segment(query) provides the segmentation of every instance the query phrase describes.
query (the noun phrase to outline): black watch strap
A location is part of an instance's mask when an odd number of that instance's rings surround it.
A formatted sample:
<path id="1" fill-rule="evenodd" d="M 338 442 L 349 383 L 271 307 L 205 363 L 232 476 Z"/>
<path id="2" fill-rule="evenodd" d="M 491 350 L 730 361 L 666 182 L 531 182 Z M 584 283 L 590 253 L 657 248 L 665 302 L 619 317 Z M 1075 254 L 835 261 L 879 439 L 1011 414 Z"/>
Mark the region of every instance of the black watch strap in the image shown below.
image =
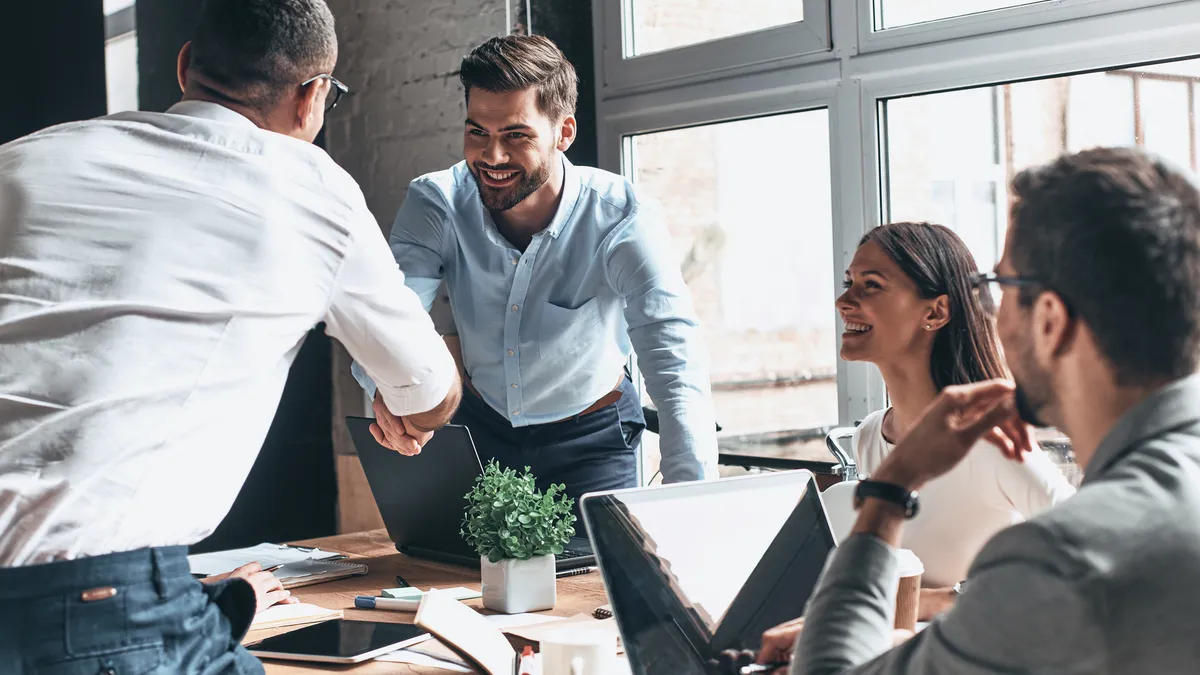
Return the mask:
<path id="1" fill-rule="evenodd" d="M 897 484 L 879 481 L 861 480 L 855 490 L 856 503 L 861 505 L 862 501 L 868 498 L 875 498 L 892 503 L 904 509 L 906 518 L 910 519 L 917 515 L 919 508 L 918 493 Z"/>

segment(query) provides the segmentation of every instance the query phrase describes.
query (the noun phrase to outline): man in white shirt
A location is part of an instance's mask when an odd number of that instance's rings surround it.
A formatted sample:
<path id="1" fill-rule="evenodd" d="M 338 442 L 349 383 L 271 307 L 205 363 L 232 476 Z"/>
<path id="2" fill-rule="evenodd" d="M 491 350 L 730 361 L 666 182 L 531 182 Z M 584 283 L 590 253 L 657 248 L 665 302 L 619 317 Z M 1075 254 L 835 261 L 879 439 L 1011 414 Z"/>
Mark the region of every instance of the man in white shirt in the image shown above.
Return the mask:
<path id="1" fill-rule="evenodd" d="M 373 430 L 382 443 L 410 455 L 453 415 L 461 392 L 455 365 L 417 296 L 407 288 L 356 183 L 311 142 L 344 89 L 331 75 L 338 54 L 332 16 L 322 0 L 207 0 L 193 41 L 179 55 L 179 76 L 185 99 L 165 114 L 129 113 L 55 127 L 0 147 L 0 618 L 0 672 L 261 672 L 261 665 L 237 645 L 254 612 L 254 590 L 236 578 L 205 586 L 190 578 L 185 547 L 211 533 L 232 504 L 266 434 L 293 358 L 310 328 L 321 321 L 374 376 L 390 416 Z"/>

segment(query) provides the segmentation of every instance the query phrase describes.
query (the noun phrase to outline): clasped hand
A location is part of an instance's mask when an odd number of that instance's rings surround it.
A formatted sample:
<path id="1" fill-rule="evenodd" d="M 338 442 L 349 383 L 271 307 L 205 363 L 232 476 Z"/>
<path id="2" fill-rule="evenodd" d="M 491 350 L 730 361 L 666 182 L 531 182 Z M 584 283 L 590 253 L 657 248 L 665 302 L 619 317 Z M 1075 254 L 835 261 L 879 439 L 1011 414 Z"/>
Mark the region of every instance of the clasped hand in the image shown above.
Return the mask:
<path id="1" fill-rule="evenodd" d="M 433 431 L 425 431 L 416 427 L 413 423 L 404 417 L 393 415 L 384 403 L 381 395 L 377 391 L 373 404 L 373 409 L 377 419 L 369 428 L 376 441 L 381 445 L 406 456 L 414 456 L 420 453 L 423 446 L 433 437 Z"/>

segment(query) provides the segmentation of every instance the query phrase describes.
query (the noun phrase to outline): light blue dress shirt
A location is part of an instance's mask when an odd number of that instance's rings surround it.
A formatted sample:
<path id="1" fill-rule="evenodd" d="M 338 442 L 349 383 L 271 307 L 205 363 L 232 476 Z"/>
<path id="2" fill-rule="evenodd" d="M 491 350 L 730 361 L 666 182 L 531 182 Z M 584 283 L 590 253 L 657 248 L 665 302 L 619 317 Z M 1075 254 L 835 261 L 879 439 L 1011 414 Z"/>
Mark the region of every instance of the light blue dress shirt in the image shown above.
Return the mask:
<path id="1" fill-rule="evenodd" d="M 536 236 L 523 254 L 501 235 L 482 202 L 466 163 L 413 180 L 389 238 L 392 251 L 409 285 L 430 310 L 440 283 L 445 278 L 468 376 L 484 400 L 517 427 L 555 422 L 579 413 L 612 390 L 632 350 L 636 352 L 649 395 L 660 411 L 662 474 L 667 483 L 716 477 L 718 454 L 706 351 L 700 326 L 663 221 L 625 178 L 598 169 L 575 167 L 562 156 L 565 180 L 561 203 L 550 225 Z M 374 385 L 355 363 L 355 377 L 371 393 Z"/>

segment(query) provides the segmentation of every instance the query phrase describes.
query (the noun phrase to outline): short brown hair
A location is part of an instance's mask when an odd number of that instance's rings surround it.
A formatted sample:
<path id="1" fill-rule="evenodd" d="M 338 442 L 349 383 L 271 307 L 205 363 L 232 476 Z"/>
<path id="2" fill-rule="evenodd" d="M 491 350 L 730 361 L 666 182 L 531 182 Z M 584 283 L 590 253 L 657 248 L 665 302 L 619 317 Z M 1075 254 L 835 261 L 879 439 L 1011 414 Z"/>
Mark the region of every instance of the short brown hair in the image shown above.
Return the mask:
<path id="1" fill-rule="evenodd" d="M 507 93 L 535 87 L 538 93 L 538 107 L 541 112 L 556 121 L 575 113 L 578 95 L 578 78 L 574 67 L 555 43 L 543 36 L 512 35 L 493 38 L 473 50 L 462 60 L 460 76 L 468 102 L 472 87 L 495 93 Z"/>
<path id="2" fill-rule="evenodd" d="M 1190 175 L 1155 156 L 1133 148 L 1099 148 L 1061 157 L 1052 163 L 1020 172 L 1013 181 L 1011 260 L 1017 273 L 1037 280 L 1040 289 L 1059 293 L 1071 311 L 1086 323 L 1121 385 L 1139 385 L 1186 376 L 1195 370 L 1200 352 L 1200 192 Z M 1022 306 L 1032 302 L 1037 294 L 1025 291 L 1020 296 Z"/>

